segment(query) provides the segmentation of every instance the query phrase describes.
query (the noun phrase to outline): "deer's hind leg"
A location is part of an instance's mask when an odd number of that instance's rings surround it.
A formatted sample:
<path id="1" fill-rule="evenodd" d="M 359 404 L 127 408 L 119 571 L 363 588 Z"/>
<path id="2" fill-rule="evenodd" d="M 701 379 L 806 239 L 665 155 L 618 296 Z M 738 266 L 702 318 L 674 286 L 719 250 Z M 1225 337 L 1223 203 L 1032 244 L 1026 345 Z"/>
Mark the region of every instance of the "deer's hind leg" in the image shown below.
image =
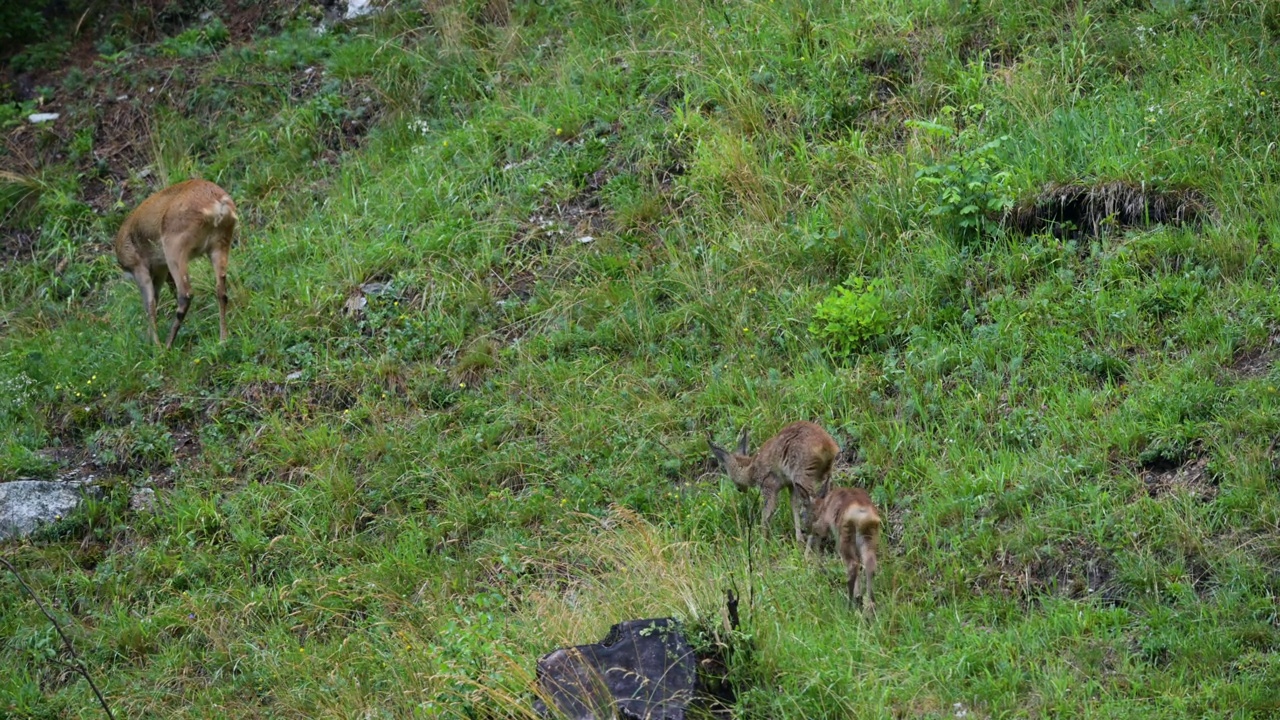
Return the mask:
<path id="1" fill-rule="evenodd" d="M 761 493 L 764 498 L 764 503 L 761 520 L 763 532 L 767 532 L 770 520 L 776 509 L 778 498 L 778 488 L 767 485 L 761 485 Z"/>
<path id="2" fill-rule="evenodd" d="M 144 263 L 128 271 L 139 290 L 148 322 L 149 333 L 154 344 L 160 345 L 156 325 L 158 294 L 150 269 Z"/>
<path id="3" fill-rule="evenodd" d="M 876 554 L 878 539 L 874 534 L 867 534 L 859 532 L 856 538 L 857 551 L 865 574 L 865 582 L 862 589 L 863 607 L 865 612 L 874 614 L 875 606 L 872 587 L 873 577 L 877 569 L 877 559 Z M 853 590 L 855 595 L 859 594 L 856 586 Z"/>
<path id="4" fill-rule="evenodd" d="M 187 233 L 174 237 L 161 240 L 166 248 L 166 261 L 177 298 L 177 307 L 174 320 L 167 338 L 166 347 L 171 347 L 186 316 L 191 300 L 191 286 L 188 269 L 188 258 L 184 248 L 194 247 L 202 239 L 193 233 Z"/>
<path id="5" fill-rule="evenodd" d="M 227 323 L 227 305 L 226 274 L 229 256 L 229 236 L 225 244 L 218 243 L 211 251 L 210 258 L 214 270 L 216 281 L 216 296 L 219 308 L 220 340 L 226 342 L 228 334 Z"/>
<path id="6" fill-rule="evenodd" d="M 839 553 L 846 567 L 846 581 L 849 605 L 851 610 L 856 603 L 859 590 L 860 558 L 854 534 L 845 528 L 841 528 L 838 544 Z"/>

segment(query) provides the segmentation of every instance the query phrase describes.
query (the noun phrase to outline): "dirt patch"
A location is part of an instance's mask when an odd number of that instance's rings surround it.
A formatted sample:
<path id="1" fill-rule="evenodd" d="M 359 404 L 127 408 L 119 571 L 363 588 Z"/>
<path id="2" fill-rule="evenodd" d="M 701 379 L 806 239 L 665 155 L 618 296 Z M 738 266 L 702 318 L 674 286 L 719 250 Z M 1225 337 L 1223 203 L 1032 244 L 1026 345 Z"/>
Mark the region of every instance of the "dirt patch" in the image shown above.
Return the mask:
<path id="1" fill-rule="evenodd" d="M 508 258 L 526 258 L 549 251 L 560 245 L 576 242 L 580 244 L 590 244 L 599 233 L 609 230 L 611 226 L 607 212 L 602 206 L 598 196 L 600 190 L 608 180 L 608 170 L 602 169 L 592 174 L 584 190 L 573 198 L 562 203 L 552 203 L 533 213 L 508 244 L 506 253 Z"/>
<path id="2" fill-rule="evenodd" d="M 1197 225 L 1214 217 L 1213 206 L 1204 194 L 1193 188 L 1165 190 L 1122 181 L 1094 185 L 1050 184 L 1039 194 L 1016 205 L 1002 220 L 1005 227 L 1025 235 L 1029 235 L 1047 230 L 1060 237 L 1099 236 L 1108 230 L 1159 225 Z"/>
<path id="3" fill-rule="evenodd" d="M 876 100 L 884 102 L 900 94 L 901 90 L 913 81 L 913 59 L 907 50 L 896 48 L 883 48 L 870 53 L 859 62 L 860 69 L 872 79 L 872 95 Z"/>
<path id="4" fill-rule="evenodd" d="M 963 39 L 957 49 L 958 59 L 967 64 L 980 60 L 989 71 L 998 71 L 1012 66 L 1016 60 L 1017 50 L 1002 41 L 993 39 L 999 34 L 990 21 L 977 23 Z"/>
<path id="5" fill-rule="evenodd" d="M 104 469 L 99 466 L 94 455 L 88 448 L 81 445 L 65 445 L 42 449 L 38 454 L 43 458 L 56 466 L 56 479 L 61 482 L 82 483 L 93 483 L 104 474 Z"/>
<path id="6" fill-rule="evenodd" d="M 582 191 L 567 201 L 546 203 L 521 224 L 504 248 L 504 261 L 491 271 L 490 292 L 498 300 L 504 302 L 513 300 L 528 301 L 538 280 L 558 278 L 563 270 L 553 269 L 546 259 L 558 248 L 573 246 L 588 247 L 601 235 L 615 231 L 609 212 L 603 207 L 599 197 L 600 191 L 617 170 L 607 166 L 589 175 Z"/>
<path id="7" fill-rule="evenodd" d="M 1249 349 L 1238 354 L 1232 361 L 1229 367 L 1230 371 L 1239 379 L 1254 379 L 1264 377 L 1268 375 L 1277 357 L 1278 349 L 1280 345 L 1280 334 L 1272 334 L 1262 346 Z"/>
<path id="8" fill-rule="evenodd" d="M 1207 457 L 1200 456 L 1188 460 L 1180 464 L 1161 459 L 1142 466 L 1139 473 L 1151 497 L 1158 497 L 1177 491 L 1181 491 L 1205 501 L 1212 499 L 1217 493 L 1217 481 L 1209 469 L 1209 461 Z"/>
<path id="9" fill-rule="evenodd" d="M 37 244 L 38 236 L 34 231 L 26 230 L 0 228 L 0 264 L 6 264 L 23 260 L 35 261 L 35 249 Z"/>
<path id="10" fill-rule="evenodd" d="M 495 271 L 491 271 L 493 293 L 500 302 L 514 298 L 521 302 L 526 302 L 531 298 L 537 282 L 537 276 L 530 268 L 522 268 L 517 270 L 508 277 L 504 277 Z"/>
<path id="11" fill-rule="evenodd" d="M 200 117 L 216 124 L 226 112 L 257 101 L 279 105 L 285 96 L 294 103 L 305 103 L 331 86 L 320 69 L 311 67 L 287 73 L 263 67 L 261 78 L 221 77 L 211 75 L 211 56 L 173 58 L 140 52 L 106 61 L 96 52 L 91 33 L 85 31 L 75 42 L 74 48 L 60 67 L 39 72 L 27 84 L 57 88 L 39 109 L 63 115 L 57 121 L 36 126 L 25 123 L 0 136 L 0 168 L 35 177 L 50 166 L 71 165 L 80 179 L 81 198 L 100 215 L 108 215 L 123 207 L 133 207 L 154 189 L 154 181 L 132 182 L 137 174 L 145 177 L 154 152 L 150 121 L 159 106 L 171 107 L 186 117 Z M 335 103 L 325 105 L 328 120 L 319 127 L 317 163 L 336 165 L 344 153 L 359 146 L 383 110 L 379 96 L 368 82 L 344 80 Z M 262 28 L 277 29 L 286 18 L 308 10 L 295 4 L 229 0 L 220 15 L 230 31 L 233 45 L 247 41 Z M 129 11 L 139 15 L 131 30 L 140 39 L 153 40 L 186 23 L 194 27 L 204 21 L 195 14 L 173 10 L 170 4 L 151 0 L 137 4 Z M 0 228 L 15 223 L 13 218 L 0 218 Z M 4 68 L 0 68 L 0 90 L 5 86 Z M 0 239 L 0 259 L 4 258 L 4 242 Z"/>
<path id="12" fill-rule="evenodd" d="M 980 591 L 997 591 L 1006 595 L 1017 596 L 1029 603 L 1049 594 L 1074 599 L 1099 598 L 1104 604 L 1115 605 L 1123 600 L 1122 588 L 1114 579 L 1116 568 L 1108 552 L 1090 541 L 1079 538 L 1068 538 L 1027 557 L 1002 550 L 986 567 L 974 587 Z"/>

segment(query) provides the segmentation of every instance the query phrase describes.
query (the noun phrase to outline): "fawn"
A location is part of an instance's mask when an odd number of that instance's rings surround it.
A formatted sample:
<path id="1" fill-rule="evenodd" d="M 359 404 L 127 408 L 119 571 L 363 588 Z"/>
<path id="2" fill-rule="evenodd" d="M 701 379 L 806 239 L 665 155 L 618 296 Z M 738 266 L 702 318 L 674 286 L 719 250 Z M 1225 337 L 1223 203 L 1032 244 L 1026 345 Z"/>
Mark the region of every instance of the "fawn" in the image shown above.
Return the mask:
<path id="1" fill-rule="evenodd" d="M 133 279 L 139 288 L 148 318 L 151 339 L 158 345 L 156 318 L 160 284 L 168 283 L 177 297 L 177 311 L 165 345 L 171 347 L 187 312 L 191 297 L 188 263 L 194 256 L 209 256 L 214 269 L 220 316 L 220 340 L 227 338 L 225 277 L 230 247 L 237 224 L 236 206 L 227 192 L 213 183 L 204 180 L 192 179 L 171 186 L 149 196 L 126 218 L 115 238 L 115 249 L 119 264 Z"/>
<path id="2" fill-rule="evenodd" d="M 708 430 L 707 441 L 712 452 L 739 490 L 744 492 L 753 485 L 760 488 L 765 501 L 763 510 L 762 523 L 766 530 L 777 503 L 779 490 L 784 486 L 790 488 L 793 520 L 797 542 L 804 543 L 802 512 L 808 513 L 811 498 L 817 486 L 828 478 L 839 447 L 826 431 L 814 423 L 801 421 L 788 425 L 763 444 L 754 456 L 748 454 L 748 429 L 744 427 L 739 437 L 736 452 L 729 452 L 715 444 Z"/>
<path id="3" fill-rule="evenodd" d="M 863 593 L 863 610 L 870 615 L 875 609 L 871 582 L 877 567 L 876 553 L 881 529 L 881 520 L 867 491 L 857 488 L 830 488 L 829 477 L 823 484 L 814 502 L 807 550 L 813 550 L 816 543 L 824 537 L 831 537 L 836 544 L 846 569 L 849 606 L 853 606 L 857 597 Z M 860 566 L 865 569 L 865 584 L 860 585 Z"/>

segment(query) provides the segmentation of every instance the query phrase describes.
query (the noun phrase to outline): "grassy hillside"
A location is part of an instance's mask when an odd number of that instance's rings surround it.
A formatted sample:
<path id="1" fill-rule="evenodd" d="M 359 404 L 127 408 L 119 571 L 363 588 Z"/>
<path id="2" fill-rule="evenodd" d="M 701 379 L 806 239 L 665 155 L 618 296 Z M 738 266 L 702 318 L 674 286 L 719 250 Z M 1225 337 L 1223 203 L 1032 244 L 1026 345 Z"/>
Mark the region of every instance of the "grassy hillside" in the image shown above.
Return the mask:
<path id="1" fill-rule="evenodd" d="M 596 640 L 616 620 L 674 614 L 706 645 L 727 645 L 738 717 L 1259 717 L 1280 711 L 1280 468 L 1277 464 L 1280 229 L 1280 3 L 1209 0 L 469 2 L 402 2 L 370 21 L 316 32 L 317 7 L 257 27 L 214 12 L 138 45 L 119 39 L 88 52 L 97 70 L 50 75 L 64 118 L 35 128 L 6 108 L 0 297 L 0 479 L 97 475 L 104 497 L 4 553 L 62 619 L 120 717 L 525 717 L 536 656 L 562 645 Z M 757 442 L 796 418 L 822 422 L 844 446 L 836 482 L 866 486 L 887 519 L 874 620 L 846 610 L 839 560 L 808 561 L 791 540 L 785 506 L 766 535 L 750 529 L 761 504 L 714 473 L 702 431 L 727 444 L 744 424 Z M 149 346 L 137 290 L 116 270 L 109 239 L 126 212 L 156 187 L 197 174 L 222 184 L 240 204 L 244 230 L 231 258 L 231 340 L 220 345 L 208 263 L 197 264 L 193 309 L 172 352 Z M 57 637 L 11 576 L 0 577 L 0 714 L 39 718 L 101 716 L 87 684 L 65 669 Z M 1196 223 L 1152 206 L 1053 226 L 1005 224 L 1049 185 L 1090 187 L 1119 202 L 1165 191 Z M 743 594 L 743 627 L 729 631 L 722 601 L 729 586 Z M 154 511 L 129 507 L 135 484 L 157 488 Z"/>

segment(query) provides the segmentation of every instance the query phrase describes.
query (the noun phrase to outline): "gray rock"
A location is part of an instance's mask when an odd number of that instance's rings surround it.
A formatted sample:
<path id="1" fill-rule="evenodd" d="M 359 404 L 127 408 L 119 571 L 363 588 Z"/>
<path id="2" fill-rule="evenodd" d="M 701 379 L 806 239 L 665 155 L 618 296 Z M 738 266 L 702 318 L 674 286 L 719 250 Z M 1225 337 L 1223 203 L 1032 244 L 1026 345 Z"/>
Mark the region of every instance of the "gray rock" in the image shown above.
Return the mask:
<path id="1" fill-rule="evenodd" d="M 377 12 L 379 8 L 373 6 L 370 0 L 347 0 L 347 10 L 343 18 L 350 20 Z"/>
<path id="2" fill-rule="evenodd" d="M 29 480 L 0 483 L 0 541 L 30 535 L 40 524 L 54 522 L 64 517 L 77 507 L 83 498 L 83 490 L 78 486 L 65 483 Z"/>
<path id="3" fill-rule="evenodd" d="M 156 497 L 154 489 L 144 487 L 134 489 L 130 499 L 130 509 L 135 512 L 151 512 L 154 508 Z"/>
<path id="4" fill-rule="evenodd" d="M 614 625 L 601 643 L 559 649 L 540 658 L 537 664 L 537 682 L 540 698 L 535 701 L 535 710 L 544 717 L 552 716 L 582 720 L 603 720 L 607 718 L 633 718 L 647 720 L 684 720 L 686 707 L 694 700 L 697 683 L 696 659 L 676 620 L 669 618 L 628 621 Z M 556 708 L 549 708 L 543 698 Z"/>

